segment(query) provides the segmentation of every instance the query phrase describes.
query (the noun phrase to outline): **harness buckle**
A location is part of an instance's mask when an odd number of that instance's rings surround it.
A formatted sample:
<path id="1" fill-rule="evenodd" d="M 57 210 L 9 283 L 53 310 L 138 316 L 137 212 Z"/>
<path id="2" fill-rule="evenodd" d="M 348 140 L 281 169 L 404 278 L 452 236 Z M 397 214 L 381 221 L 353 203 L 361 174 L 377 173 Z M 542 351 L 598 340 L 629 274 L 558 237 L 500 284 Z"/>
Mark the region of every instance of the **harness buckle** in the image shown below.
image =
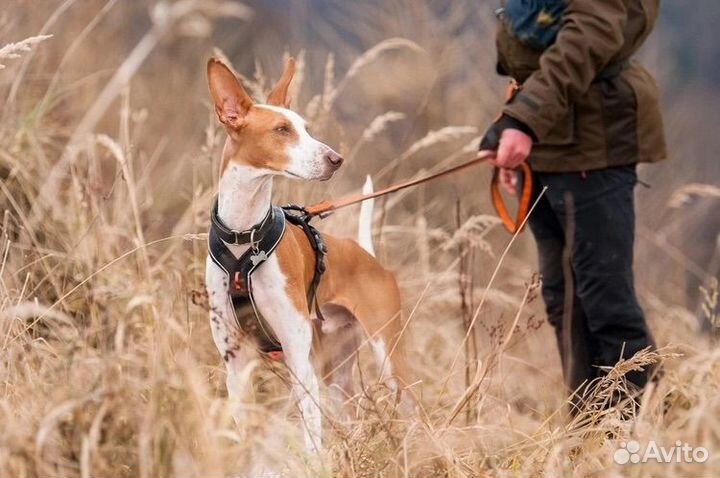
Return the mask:
<path id="1" fill-rule="evenodd" d="M 250 232 L 250 245 L 254 253 L 258 253 L 258 244 L 255 240 L 254 238 L 257 230 L 254 227 Z"/>

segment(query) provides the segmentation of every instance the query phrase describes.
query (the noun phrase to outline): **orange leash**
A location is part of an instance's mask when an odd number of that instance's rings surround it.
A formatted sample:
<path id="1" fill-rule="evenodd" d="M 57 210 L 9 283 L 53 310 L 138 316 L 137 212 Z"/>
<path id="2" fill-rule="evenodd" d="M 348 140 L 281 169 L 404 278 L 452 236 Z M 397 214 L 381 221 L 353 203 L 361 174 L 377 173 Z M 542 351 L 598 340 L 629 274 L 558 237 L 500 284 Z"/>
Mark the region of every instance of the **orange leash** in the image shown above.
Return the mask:
<path id="1" fill-rule="evenodd" d="M 499 177 L 499 169 L 495 167 L 491 184 L 491 199 L 494 207 L 504 226 L 511 234 L 515 234 L 521 230 L 527 216 L 531 207 L 531 203 L 533 186 L 532 172 L 528 164 L 524 162 L 518 169 L 521 179 L 521 189 L 516 218 L 513 220 L 504 202 L 500 192 Z"/>
<path id="2" fill-rule="evenodd" d="M 383 196 L 427 182 L 437 178 L 457 172 L 486 161 L 495 153 L 489 153 L 480 154 L 474 159 L 439 172 L 408 181 L 368 194 L 355 194 L 334 201 L 326 200 L 304 208 L 304 212 L 310 217 L 318 216 L 322 218 L 337 210 L 371 199 Z M 532 188 L 532 175 L 528 164 L 523 164 L 520 171 L 522 175 L 523 187 L 517 216 L 514 223 L 508 212 L 499 190 L 499 180 L 498 169 L 494 171 L 491 187 L 491 195 L 493 204 L 504 225 L 508 231 L 514 234 L 520 227 L 529 211 Z"/>

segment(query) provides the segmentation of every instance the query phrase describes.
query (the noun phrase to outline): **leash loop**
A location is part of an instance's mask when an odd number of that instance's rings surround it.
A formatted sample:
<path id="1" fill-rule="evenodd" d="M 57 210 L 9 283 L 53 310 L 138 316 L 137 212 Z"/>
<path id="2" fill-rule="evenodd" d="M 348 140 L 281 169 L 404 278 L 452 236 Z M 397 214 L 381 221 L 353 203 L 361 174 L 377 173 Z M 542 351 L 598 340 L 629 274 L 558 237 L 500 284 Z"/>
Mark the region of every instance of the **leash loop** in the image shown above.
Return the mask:
<path id="1" fill-rule="evenodd" d="M 504 227 L 511 235 L 520 232 L 531 207 L 531 203 L 533 187 L 533 181 L 532 172 L 528 164 L 524 162 L 516 169 L 520 182 L 518 207 L 515 219 L 512 218 L 504 201 L 500 191 L 500 168 L 494 168 L 491 184 L 491 201 Z"/>

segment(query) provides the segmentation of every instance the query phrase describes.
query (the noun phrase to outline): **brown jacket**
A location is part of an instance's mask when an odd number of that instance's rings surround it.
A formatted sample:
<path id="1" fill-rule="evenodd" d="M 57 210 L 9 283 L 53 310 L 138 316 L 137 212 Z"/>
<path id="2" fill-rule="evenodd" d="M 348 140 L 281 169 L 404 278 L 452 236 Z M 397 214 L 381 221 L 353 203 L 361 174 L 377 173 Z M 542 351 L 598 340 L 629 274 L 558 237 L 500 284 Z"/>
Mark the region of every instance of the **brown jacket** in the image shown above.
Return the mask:
<path id="1" fill-rule="evenodd" d="M 505 106 L 503 113 L 524 123 L 533 131 L 538 139 L 530 158 L 531 164 L 536 171 L 555 172 L 581 171 L 634 163 L 659 161 L 666 157 L 665 140 L 656 84 L 650 73 L 630 58 L 641 46 L 654 27 L 660 0 L 568 0 L 560 31 L 554 44 L 542 53 L 522 45 L 502 24 L 498 33 L 498 69 L 507 73 L 522 84 L 520 92 Z"/>

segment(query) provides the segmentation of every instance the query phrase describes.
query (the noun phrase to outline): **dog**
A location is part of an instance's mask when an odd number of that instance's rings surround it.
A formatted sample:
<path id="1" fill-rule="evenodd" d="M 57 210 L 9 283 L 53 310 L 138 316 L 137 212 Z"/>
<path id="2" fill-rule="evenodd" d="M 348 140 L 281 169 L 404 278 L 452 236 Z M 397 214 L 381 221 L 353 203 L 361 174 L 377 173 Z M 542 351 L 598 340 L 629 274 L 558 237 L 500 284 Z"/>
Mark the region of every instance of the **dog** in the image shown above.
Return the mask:
<path id="1" fill-rule="evenodd" d="M 394 275 L 382 267 L 374 257 L 370 232 L 371 212 L 365 204 L 361 212 L 360 243 L 322 234 L 327 251 L 325 258 L 326 270 L 319 283 L 316 294 L 318 314 L 312 313 L 307 291 L 311 287 L 316 267 L 316 253 L 304 230 L 289 223 L 271 255 L 263 251 L 252 277 L 253 307 L 271 329 L 282 348 L 282 356 L 292 378 L 292 390 L 302 416 L 305 445 L 310 452 L 322 451 L 322 430 L 318 375 L 312 362 L 319 358 L 324 379 L 334 397 L 343 403 L 354 395 L 352 380 L 353 358 L 364 332 L 380 368 L 382 378 L 398 397 L 409 383 L 403 348 L 403 322 L 399 289 Z M 343 158 L 331 148 L 311 135 L 303 118 L 289 108 L 288 90 L 295 70 L 294 59 L 289 60 L 280 79 L 268 95 L 266 104 L 257 104 L 251 99 L 234 73 L 220 59 L 212 58 L 207 63 L 208 86 L 217 117 L 227 133 L 222 155 L 217 204 L 217 220 L 233 231 L 249 231 L 267 218 L 271 207 L 272 188 L 274 176 L 305 180 L 328 181 L 343 163 Z M 245 336 L 234 316 L 234 306 L 228 295 L 230 276 L 209 254 L 206 267 L 206 283 L 210 305 L 210 317 L 213 339 L 226 365 L 228 394 L 232 398 L 238 396 L 238 376 L 244 365 L 239 353 Z M 223 243 L 237 259 L 254 245 Z"/>

